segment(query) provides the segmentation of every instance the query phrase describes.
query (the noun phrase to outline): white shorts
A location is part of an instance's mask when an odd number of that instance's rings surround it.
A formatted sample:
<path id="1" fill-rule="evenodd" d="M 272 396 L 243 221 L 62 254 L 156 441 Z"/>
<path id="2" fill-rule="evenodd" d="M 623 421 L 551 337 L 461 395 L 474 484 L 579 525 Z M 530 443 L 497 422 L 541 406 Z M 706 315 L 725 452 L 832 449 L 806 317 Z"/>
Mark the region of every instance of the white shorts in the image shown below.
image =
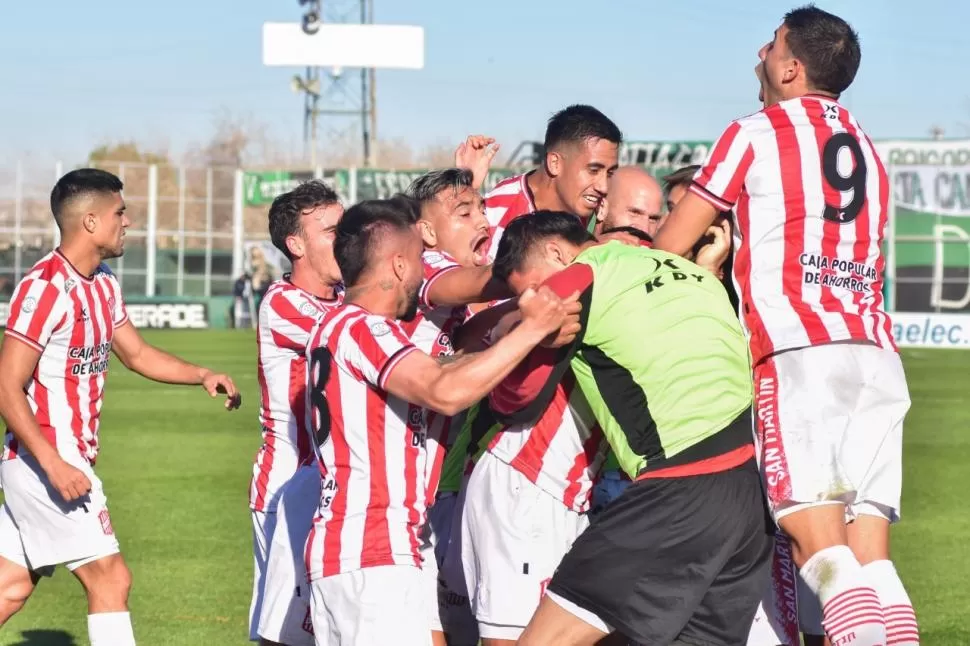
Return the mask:
<path id="1" fill-rule="evenodd" d="M 562 558 L 588 524 L 586 515 L 575 512 L 528 480 L 526 476 L 487 452 L 476 465 L 469 481 L 462 519 L 462 561 L 472 609 L 482 638 L 517 640 L 532 617 L 549 582 Z"/>
<path id="2" fill-rule="evenodd" d="M 63 564 L 70 570 L 119 552 L 119 544 L 111 523 L 102 483 L 87 463 L 71 464 L 86 474 L 91 484 L 91 491 L 85 496 L 70 503 L 65 502 L 50 483 L 45 473 L 31 456 L 20 456 L 0 463 L 0 478 L 5 498 L 0 517 L 0 556 L 40 575 L 51 575 L 54 566 Z"/>
<path id="3" fill-rule="evenodd" d="M 322 578 L 311 583 L 312 601 L 312 622 L 317 645 L 336 646 L 368 646 L 398 644 L 410 646 L 432 646 L 432 638 L 427 619 L 426 577 L 419 568 L 401 565 L 391 565 L 366 568 Z"/>
<path id="4" fill-rule="evenodd" d="M 462 560 L 462 524 L 463 512 L 467 491 L 467 485 L 470 475 L 464 476 L 455 502 L 451 520 L 452 524 L 444 556 L 440 565 L 438 598 L 439 604 L 439 614 L 450 644 L 454 646 L 477 646 L 479 642 L 478 626 L 470 607 Z"/>
<path id="5" fill-rule="evenodd" d="M 861 514 L 881 516 L 894 523 L 899 518 L 900 508 L 903 422 L 911 404 L 902 363 L 897 353 L 870 345 L 850 344 L 828 344 L 779 353 L 757 365 L 754 370 L 758 455 L 770 506 L 776 520 L 806 507 L 824 504 L 845 504 L 847 523 Z"/>
<path id="6" fill-rule="evenodd" d="M 264 639 L 289 646 L 313 646 L 314 640 L 310 607 L 311 591 L 306 579 L 305 544 L 318 508 L 321 494 L 321 477 L 317 466 L 302 466 L 279 491 L 275 525 L 266 560 L 262 594 L 261 612 L 258 617 L 257 634 Z"/>
<path id="7" fill-rule="evenodd" d="M 253 546 L 254 568 L 252 597 L 249 615 L 249 641 L 258 641 L 257 627 L 262 608 L 263 592 L 266 570 L 266 561 L 276 522 L 276 512 L 269 513 L 251 510 L 251 516 L 253 527 Z"/>

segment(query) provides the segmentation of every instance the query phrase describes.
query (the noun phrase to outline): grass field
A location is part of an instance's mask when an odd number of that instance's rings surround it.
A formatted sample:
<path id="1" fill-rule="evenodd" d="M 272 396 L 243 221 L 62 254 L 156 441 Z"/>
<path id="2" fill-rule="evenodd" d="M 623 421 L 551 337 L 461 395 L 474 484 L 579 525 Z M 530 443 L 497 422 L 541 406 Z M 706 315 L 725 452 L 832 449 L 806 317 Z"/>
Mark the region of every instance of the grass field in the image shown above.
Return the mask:
<path id="1" fill-rule="evenodd" d="M 135 579 L 130 603 L 137 641 L 146 646 L 217 646 L 246 644 L 252 570 L 250 523 L 246 497 L 252 462 L 258 443 L 255 343 L 251 332 L 153 332 L 145 335 L 151 342 L 187 358 L 230 373 L 244 394 L 242 410 L 228 413 L 199 389 L 156 385 L 127 372 L 116 360 L 112 365 L 101 427 L 102 452 L 96 468 L 106 487 L 114 526 Z M 904 356 L 913 402 L 906 432 L 903 521 L 893 532 L 893 556 L 914 600 L 926 646 L 965 646 L 970 643 L 970 565 L 960 546 L 970 534 L 970 515 L 963 495 L 970 486 L 970 373 L 970 354 L 960 351 L 908 351 Z M 0 631 L 0 645 L 37 646 L 87 645 L 85 600 L 78 582 L 62 568 L 52 578 L 43 580 L 27 606 Z"/>

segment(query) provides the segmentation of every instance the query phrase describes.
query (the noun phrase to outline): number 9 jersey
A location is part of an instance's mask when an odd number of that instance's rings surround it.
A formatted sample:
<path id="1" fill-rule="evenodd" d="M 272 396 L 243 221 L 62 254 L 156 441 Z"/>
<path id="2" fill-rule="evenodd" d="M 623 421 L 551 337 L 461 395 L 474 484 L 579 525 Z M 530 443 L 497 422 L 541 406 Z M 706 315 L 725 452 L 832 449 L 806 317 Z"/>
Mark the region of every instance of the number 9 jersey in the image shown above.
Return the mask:
<path id="1" fill-rule="evenodd" d="M 845 340 L 870 341 L 880 347 L 895 350 L 889 318 L 884 310 L 882 290 L 885 261 L 882 248 L 888 213 L 889 182 L 887 172 L 868 136 L 850 112 L 829 97 L 810 95 L 784 101 L 732 122 L 714 145 L 703 167 L 697 172 L 690 190 L 722 211 L 733 210 L 735 243 L 734 279 L 740 298 L 741 315 L 750 341 L 753 363 L 779 351 Z"/>

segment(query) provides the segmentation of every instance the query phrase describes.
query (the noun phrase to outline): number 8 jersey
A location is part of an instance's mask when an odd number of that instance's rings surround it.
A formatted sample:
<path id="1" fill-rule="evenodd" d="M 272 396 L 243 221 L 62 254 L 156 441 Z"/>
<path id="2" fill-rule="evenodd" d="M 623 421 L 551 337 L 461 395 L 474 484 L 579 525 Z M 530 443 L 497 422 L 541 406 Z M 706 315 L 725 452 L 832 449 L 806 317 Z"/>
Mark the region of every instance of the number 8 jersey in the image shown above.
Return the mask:
<path id="1" fill-rule="evenodd" d="M 697 172 L 690 190 L 722 211 L 734 210 L 734 280 L 740 296 L 742 319 L 749 337 L 753 362 L 783 350 L 845 340 L 870 341 L 881 347 L 896 350 L 882 296 L 884 260 L 882 247 L 888 214 L 889 182 L 887 172 L 868 136 L 850 112 L 829 97 L 810 95 L 784 101 L 732 122 L 714 145 L 701 169 Z"/>

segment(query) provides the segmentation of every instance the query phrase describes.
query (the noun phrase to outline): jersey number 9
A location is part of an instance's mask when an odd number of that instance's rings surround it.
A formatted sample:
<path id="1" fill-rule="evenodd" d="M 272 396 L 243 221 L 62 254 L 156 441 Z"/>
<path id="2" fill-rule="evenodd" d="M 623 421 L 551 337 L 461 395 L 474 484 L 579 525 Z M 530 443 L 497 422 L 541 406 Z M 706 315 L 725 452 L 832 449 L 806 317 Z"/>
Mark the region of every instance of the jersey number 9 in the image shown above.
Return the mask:
<path id="1" fill-rule="evenodd" d="M 839 192 L 840 204 L 826 204 L 823 214 L 823 219 L 841 224 L 851 223 L 857 218 L 866 201 L 867 169 L 866 161 L 858 140 L 846 131 L 834 134 L 825 144 L 822 155 L 822 168 L 824 179 L 831 188 Z M 852 168 L 848 175 L 842 175 L 839 169 L 839 156 L 844 149 L 848 149 L 852 158 Z M 845 192 L 851 192 L 851 198 L 848 204 L 843 206 Z"/>

